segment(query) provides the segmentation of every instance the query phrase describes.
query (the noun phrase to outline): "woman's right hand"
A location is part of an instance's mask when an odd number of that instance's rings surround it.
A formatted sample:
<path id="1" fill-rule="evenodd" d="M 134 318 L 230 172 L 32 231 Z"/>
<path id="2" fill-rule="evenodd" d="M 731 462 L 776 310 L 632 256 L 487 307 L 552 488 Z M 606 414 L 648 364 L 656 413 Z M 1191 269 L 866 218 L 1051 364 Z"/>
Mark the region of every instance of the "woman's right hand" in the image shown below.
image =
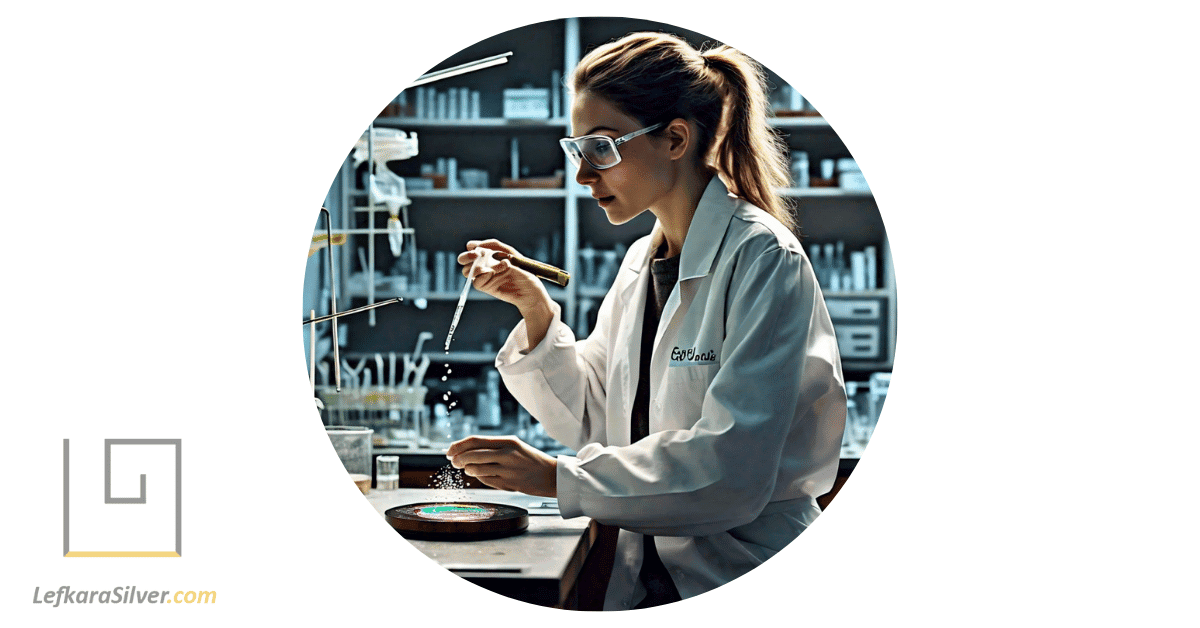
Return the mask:
<path id="1" fill-rule="evenodd" d="M 551 299 L 541 280 L 531 273 L 512 266 L 506 257 L 510 255 L 519 255 L 516 249 L 495 239 L 468 241 L 465 251 L 456 258 L 462 266 L 462 275 L 469 278 L 474 267 L 473 287 L 483 292 L 515 306 L 527 319 L 549 309 Z"/>

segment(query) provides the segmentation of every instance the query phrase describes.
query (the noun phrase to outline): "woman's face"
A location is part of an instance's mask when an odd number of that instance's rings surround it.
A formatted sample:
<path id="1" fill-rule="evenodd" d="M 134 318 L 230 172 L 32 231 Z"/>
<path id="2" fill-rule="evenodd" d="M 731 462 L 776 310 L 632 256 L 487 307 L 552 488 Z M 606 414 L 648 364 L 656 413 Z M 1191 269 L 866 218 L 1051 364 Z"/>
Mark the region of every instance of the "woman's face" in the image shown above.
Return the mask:
<path id="1" fill-rule="evenodd" d="M 666 154 L 666 140 L 647 134 L 629 140 L 617 147 L 622 160 L 616 166 L 598 171 L 583 159 L 575 178 L 580 184 L 590 187 L 592 195 L 604 210 L 610 222 L 615 225 L 627 222 L 654 205 L 673 185 L 675 176 L 672 161 Z M 571 115 L 571 136 L 604 135 L 616 139 L 643 128 L 639 121 L 623 113 L 608 100 L 585 91 L 576 94 Z"/>

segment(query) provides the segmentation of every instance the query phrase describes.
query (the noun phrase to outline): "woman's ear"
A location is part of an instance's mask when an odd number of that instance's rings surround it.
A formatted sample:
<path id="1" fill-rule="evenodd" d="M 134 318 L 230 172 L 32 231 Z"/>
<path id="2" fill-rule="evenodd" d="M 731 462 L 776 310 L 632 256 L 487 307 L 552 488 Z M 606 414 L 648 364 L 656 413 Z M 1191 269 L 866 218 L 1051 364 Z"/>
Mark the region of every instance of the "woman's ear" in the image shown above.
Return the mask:
<path id="1" fill-rule="evenodd" d="M 693 135 L 692 128 L 688 122 L 681 118 L 677 118 L 669 122 L 665 130 L 664 136 L 668 141 L 668 154 L 670 159 L 677 160 L 684 157 L 692 143 Z"/>

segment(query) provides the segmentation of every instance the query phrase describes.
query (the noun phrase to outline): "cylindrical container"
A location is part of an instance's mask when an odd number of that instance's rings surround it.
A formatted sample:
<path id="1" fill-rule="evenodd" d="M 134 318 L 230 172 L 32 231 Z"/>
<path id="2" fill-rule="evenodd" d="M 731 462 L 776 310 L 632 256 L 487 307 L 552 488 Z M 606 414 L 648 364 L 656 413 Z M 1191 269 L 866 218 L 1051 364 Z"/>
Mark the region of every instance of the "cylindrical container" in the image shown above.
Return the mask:
<path id="1" fill-rule="evenodd" d="M 459 118 L 458 106 L 460 101 L 459 93 L 458 92 L 459 88 L 453 87 L 448 88 L 447 97 L 447 118 L 451 119 L 455 119 Z"/>
<path id="2" fill-rule="evenodd" d="M 373 437 L 373 430 L 369 428 L 356 426 L 326 426 L 327 434 L 338 456 L 349 474 L 363 474 L 370 477 L 372 473 Z"/>
<path id="3" fill-rule="evenodd" d="M 395 490 L 399 488 L 399 458 L 395 455 L 381 455 L 376 460 L 376 473 L 375 484 L 376 490 Z"/>
<path id="4" fill-rule="evenodd" d="M 438 92 L 436 95 L 436 118 L 440 120 L 445 120 L 448 116 L 448 101 L 446 92 Z"/>
<path id="5" fill-rule="evenodd" d="M 510 178 L 517 181 L 520 177 L 519 139 L 513 136 L 510 141 Z"/>
<path id="6" fill-rule="evenodd" d="M 596 285 L 595 266 L 595 259 L 598 252 L 588 244 L 579 251 L 582 263 L 580 284 L 584 287 L 593 287 Z"/>
<path id="7" fill-rule="evenodd" d="M 434 418 L 431 424 L 429 436 L 430 445 L 435 448 L 444 449 L 450 445 L 455 439 L 447 405 L 438 403 L 440 404 L 435 404 L 433 412 Z"/>
<path id="8" fill-rule="evenodd" d="M 455 410 L 450 413 L 450 419 L 452 431 L 451 439 L 455 441 L 465 438 L 474 434 L 476 429 L 475 417 L 471 415 L 466 415 L 460 410 Z"/>
<path id="9" fill-rule="evenodd" d="M 867 289 L 866 272 L 866 261 L 865 254 L 860 251 L 850 253 L 850 262 L 852 278 L 852 285 L 854 290 L 862 291 Z"/>
<path id="10" fill-rule="evenodd" d="M 511 265 L 531 273 L 541 278 L 545 279 L 562 287 L 566 287 L 570 279 L 570 274 L 563 270 L 548 264 L 527 258 L 511 255 L 505 253 L 500 259 L 508 259 Z"/>
<path id="11" fill-rule="evenodd" d="M 499 428 L 502 421 L 499 394 L 499 372 L 491 368 L 487 373 L 485 390 L 479 394 L 478 400 L 481 406 L 477 409 L 478 425 L 482 427 Z"/>
<path id="12" fill-rule="evenodd" d="M 423 293 L 427 293 L 430 289 L 430 281 L 429 260 L 428 251 L 424 250 L 417 250 L 418 263 L 416 285 L 416 289 Z"/>
<path id="13" fill-rule="evenodd" d="M 793 160 L 791 166 L 791 174 L 793 186 L 797 188 L 808 188 L 810 185 L 809 165 L 807 153 L 802 151 L 793 152 Z"/>
<path id="14" fill-rule="evenodd" d="M 448 188 L 454 190 L 459 189 L 458 173 L 457 162 L 456 158 L 451 157 L 446 159 L 446 169 Z"/>
<path id="15" fill-rule="evenodd" d="M 823 179 L 832 180 L 835 175 L 835 160 L 831 159 L 823 159 L 820 164 L 822 177 Z"/>
<path id="16" fill-rule="evenodd" d="M 878 287 L 876 272 L 876 250 L 874 246 L 867 246 L 864 250 L 866 266 L 866 281 L 867 289 L 877 289 Z"/>
<path id="17" fill-rule="evenodd" d="M 444 292 L 449 291 L 446 273 L 447 266 L 445 259 L 446 252 L 441 251 L 435 251 L 434 271 L 435 275 L 434 287 L 436 292 Z"/>

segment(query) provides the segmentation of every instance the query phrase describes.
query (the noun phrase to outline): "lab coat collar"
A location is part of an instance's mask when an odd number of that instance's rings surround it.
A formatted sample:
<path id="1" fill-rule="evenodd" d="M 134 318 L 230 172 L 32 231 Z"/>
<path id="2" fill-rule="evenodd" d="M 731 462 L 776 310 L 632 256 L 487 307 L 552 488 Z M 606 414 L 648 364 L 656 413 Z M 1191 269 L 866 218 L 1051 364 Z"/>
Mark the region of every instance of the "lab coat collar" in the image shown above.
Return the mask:
<path id="1" fill-rule="evenodd" d="M 729 195 L 728 189 L 719 176 L 714 174 L 704 191 L 692 219 L 685 239 L 680 261 L 679 282 L 706 276 L 711 272 L 719 246 L 723 239 L 736 207 L 737 199 Z M 656 221 L 644 259 L 631 260 L 628 268 L 637 274 L 649 267 L 650 261 L 664 239 L 661 223 Z"/>

